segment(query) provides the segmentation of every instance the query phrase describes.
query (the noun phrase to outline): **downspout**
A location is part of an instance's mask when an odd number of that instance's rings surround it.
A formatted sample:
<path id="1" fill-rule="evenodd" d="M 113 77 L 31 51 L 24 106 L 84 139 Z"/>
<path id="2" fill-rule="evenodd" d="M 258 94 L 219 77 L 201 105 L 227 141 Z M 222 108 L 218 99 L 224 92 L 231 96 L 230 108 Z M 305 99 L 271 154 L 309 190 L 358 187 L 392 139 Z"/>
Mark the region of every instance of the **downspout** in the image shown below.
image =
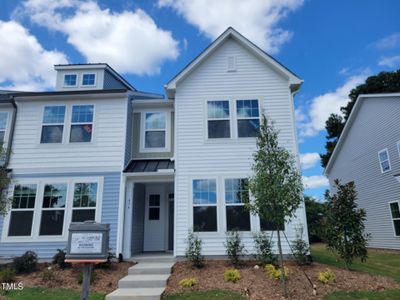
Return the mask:
<path id="1" fill-rule="evenodd" d="M 13 110 L 11 126 L 9 134 L 9 139 L 6 151 L 6 155 L 4 163 L 4 167 L 7 167 L 8 164 L 10 159 L 11 152 L 13 140 L 15 126 L 16 122 L 17 110 L 17 106 L 14 99 L 14 96 L 11 96 L 11 103 L 14 109 Z"/>

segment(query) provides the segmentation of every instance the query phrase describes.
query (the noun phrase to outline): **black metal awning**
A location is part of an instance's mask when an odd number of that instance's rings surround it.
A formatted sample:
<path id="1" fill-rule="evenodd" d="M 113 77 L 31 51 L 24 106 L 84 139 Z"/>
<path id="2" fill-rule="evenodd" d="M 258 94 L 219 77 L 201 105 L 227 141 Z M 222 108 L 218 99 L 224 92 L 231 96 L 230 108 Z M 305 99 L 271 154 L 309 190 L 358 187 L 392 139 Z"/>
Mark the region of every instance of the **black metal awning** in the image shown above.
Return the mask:
<path id="1" fill-rule="evenodd" d="M 124 173 L 132 173 L 153 172 L 157 172 L 160 170 L 174 170 L 174 162 L 169 159 L 150 159 L 146 160 L 131 160 L 128 164 L 124 170 Z"/>

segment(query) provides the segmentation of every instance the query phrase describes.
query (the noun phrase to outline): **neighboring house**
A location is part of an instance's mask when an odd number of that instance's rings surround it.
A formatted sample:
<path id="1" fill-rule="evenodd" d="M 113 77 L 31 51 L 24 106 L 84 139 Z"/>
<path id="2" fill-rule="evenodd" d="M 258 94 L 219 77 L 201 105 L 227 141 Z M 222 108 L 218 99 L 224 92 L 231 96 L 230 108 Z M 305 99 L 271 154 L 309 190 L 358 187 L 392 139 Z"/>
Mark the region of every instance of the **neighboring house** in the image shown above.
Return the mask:
<path id="1" fill-rule="evenodd" d="M 399 124 L 400 116 L 400 92 L 391 94 L 376 94 L 360 95 L 347 121 L 344 129 L 324 172 L 329 178 L 331 189 L 333 189 L 333 181 L 339 178 L 343 184 L 354 180 L 358 194 L 358 206 L 366 210 L 367 219 L 365 223 L 365 232 L 372 234 L 369 243 L 369 247 L 377 248 L 400 249 L 400 128 Z"/>
<path id="2" fill-rule="evenodd" d="M 279 143 L 294 154 L 299 166 L 293 98 L 303 81 L 230 27 L 215 41 L 165 86 L 167 100 L 155 94 L 139 92 L 106 64 L 72 65 L 57 66 L 57 83 L 55 92 L 11 94 L 11 102 L 16 104 L 17 114 L 9 165 L 14 181 L 13 196 L 16 204 L 0 225 L 3 229 L 0 245 L 0 256 L 6 257 L 20 254 L 27 249 L 37 251 L 40 257 L 51 257 L 58 248 L 65 247 L 69 222 L 90 219 L 111 224 L 110 246 L 113 252 L 129 257 L 136 253 L 151 251 L 173 251 L 174 256 L 184 256 L 188 230 L 193 228 L 203 240 L 203 255 L 225 255 L 224 243 L 227 230 L 240 229 L 247 250 L 251 253 L 253 248 L 252 231 L 271 230 L 271 225 L 246 211 L 240 198 L 246 178 L 251 175 L 252 156 L 256 148 L 256 137 L 261 115 L 264 111 L 274 122 L 279 132 Z M 295 229 L 300 225 L 306 228 L 304 204 L 297 212 L 297 218 L 284 226 L 289 241 L 295 238 Z M 284 242 L 284 254 L 291 252 Z M 308 241 L 307 230 L 304 237 Z"/>

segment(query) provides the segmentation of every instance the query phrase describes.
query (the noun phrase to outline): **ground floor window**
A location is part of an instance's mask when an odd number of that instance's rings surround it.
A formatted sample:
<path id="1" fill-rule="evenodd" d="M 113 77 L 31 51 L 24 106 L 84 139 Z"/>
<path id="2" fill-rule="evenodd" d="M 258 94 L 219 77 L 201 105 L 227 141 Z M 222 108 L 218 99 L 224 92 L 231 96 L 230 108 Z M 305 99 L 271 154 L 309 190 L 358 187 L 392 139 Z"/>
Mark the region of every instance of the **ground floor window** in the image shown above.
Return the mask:
<path id="1" fill-rule="evenodd" d="M 398 201 L 396 202 L 391 202 L 390 204 L 390 208 L 393 225 L 395 236 L 400 236 L 400 206 Z"/>
<path id="2" fill-rule="evenodd" d="M 277 227 L 275 223 L 271 221 L 260 218 L 260 227 L 261 231 L 276 231 L 277 229 Z M 279 227 L 280 232 L 285 230 L 285 228 L 284 224 Z"/>
<path id="3" fill-rule="evenodd" d="M 192 197 L 193 203 L 193 230 L 199 232 L 217 232 L 217 202 L 216 179 L 197 179 L 193 181 L 192 189 L 193 193 Z"/>
<path id="4" fill-rule="evenodd" d="M 51 237 L 62 238 L 66 238 L 67 232 L 67 228 L 70 222 L 78 222 L 99 219 L 102 179 L 101 177 L 80 179 L 76 178 L 49 179 L 40 179 L 36 181 L 18 183 L 13 187 L 12 206 L 11 211 L 5 220 L 5 226 L 9 225 L 4 236 L 11 238 L 16 238 L 29 237 L 40 240 Z"/>
<path id="5" fill-rule="evenodd" d="M 236 230 L 241 231 L 251 231 L 250 218 L 250 212 L 246 208 L 244 204 L 245 200 L 248 199 L 248 179 L 225 179 L 225 194 L 226 226 L 228 231 Z"/>

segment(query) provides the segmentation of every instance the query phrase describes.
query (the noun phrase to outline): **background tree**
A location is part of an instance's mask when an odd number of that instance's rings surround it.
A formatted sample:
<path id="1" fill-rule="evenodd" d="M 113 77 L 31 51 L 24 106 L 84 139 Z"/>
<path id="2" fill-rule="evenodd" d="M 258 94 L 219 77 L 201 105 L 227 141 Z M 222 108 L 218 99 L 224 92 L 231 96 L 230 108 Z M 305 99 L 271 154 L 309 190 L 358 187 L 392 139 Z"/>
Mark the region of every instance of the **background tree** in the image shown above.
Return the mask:
<path id="1" fill-rule="evenodd" d="M 337 193 L 332 196 L 328 196 L 327 209 L 327 230 L 326 234 L 327 240 L 327 248 L 332 251 L 337 253 L 344 261 L 347 269 L 349 268 L 355 258 L 360 258 L 363 263 L 367 258 L 367 243 L 369 235 L 364 234 L 366 214 L 363 209 L 358 209 L 356 204 L 357 196 L 355 185 L 352 181 L 342 185 L 337 178 L 335 181 L 335 188 Z"/>
<path id="2" fill-rule="evenodd" d="M 358 96 L 361 94 L 376 93 L 385 93 L 400 92 L 400 70 L 390 72 L 381 72 L 376 75 L 368 77 L 364 83 L 351 90 L 349 96 L 350 100 L 345 107 L 341 107 L 341 112 L 343 113 L 343 117 L 336 114 L 331 114 L 326 122 L 327 140 L 325 145 L 326 153 L 320 154 L 321 158 L 321 165 L 325 168 L 340 136 L 346 122 L 354 106 Z"/>
<path id="3" fill-rule="evenodd" d="M 319 202 L 313 198 L 305 195 L 304 199 L 306 210 L 308 229 L 309 239 L 310 243 L 320 242 L 325 239 L 326 219 L 326 203 Z"/>
<path id="4" fill-rule="evenodd" d="M 252 212 L 257 214 L 263 219 L 274 224 L 276 228 L 278 240 L 279 257 L 281 270 L 283 270 L 283 258 L 280 232 L 280 228 L 284 227 L 285 220 L 288 221 L 293 218 L 302 201 L 303 186 L 300 174 L 293 157 L 289 151 L 283 148 L 278 145 L 278 133 L 274 128 L 267 118 L 263 114 L 259 135 L 257 139 L 257 150 L 253 156 L 254 162 L 252 167 L 254 175 L 249 180 L 249 189 L 254 198 L 252 201 L 246 201 L 248 207 Z M 283 271 L 281 278 L 286 298 L 288 294 L 286 282 Z"/>

